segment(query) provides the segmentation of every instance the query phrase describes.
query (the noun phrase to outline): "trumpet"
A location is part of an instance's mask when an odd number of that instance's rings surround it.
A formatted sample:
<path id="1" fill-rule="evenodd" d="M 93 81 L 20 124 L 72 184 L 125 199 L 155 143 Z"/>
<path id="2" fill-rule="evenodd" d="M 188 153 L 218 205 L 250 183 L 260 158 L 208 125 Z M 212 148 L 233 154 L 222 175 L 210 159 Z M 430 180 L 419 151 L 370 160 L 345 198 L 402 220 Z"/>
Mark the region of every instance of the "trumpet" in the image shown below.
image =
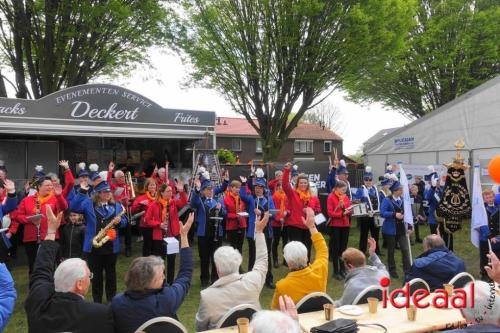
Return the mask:
<path id="1" fill-rule="evenodd" d="M 132 180 L 131 173 L 130 171 L 127 171 L 126 176 L 126 182 L 127 184 L 130 189 L 130 198 L 127 199 L 133 199 L 136 197 L 135 192 L 134 185 Z"/>
<path id="2" fill-rule="evenodd" d="M 104 244 L 110 240 L 110 238 L 107 234 L 108 231 L 114 227 L 114 221 L 113 223 L 114 218 L 111 221 L 95 235 L 92 240 L 92 244 L 94 248 L 99 248 L 103 246 Z M 126 210 L 122 210 L 119 214 L 114 217 L 119 217 L 120 217 L 125 214 Z"/>

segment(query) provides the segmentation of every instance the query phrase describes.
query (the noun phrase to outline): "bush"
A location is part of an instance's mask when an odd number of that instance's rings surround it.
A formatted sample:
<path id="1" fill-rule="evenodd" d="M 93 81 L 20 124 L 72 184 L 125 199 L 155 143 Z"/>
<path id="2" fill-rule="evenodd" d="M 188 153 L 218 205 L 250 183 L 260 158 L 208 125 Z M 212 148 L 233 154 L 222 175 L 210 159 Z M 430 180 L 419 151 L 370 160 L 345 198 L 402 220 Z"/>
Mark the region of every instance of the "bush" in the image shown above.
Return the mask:
<path id="1" fill-rule="evenodd" d="M 222 148 L 217 151 L 217 154 L 219 161 L 220 164 L 224 164 L 228 163 L 233 164 L 236 162 L 236 158 L 235 154 L 231 151 L 226 149 L 222 149 Z"/>

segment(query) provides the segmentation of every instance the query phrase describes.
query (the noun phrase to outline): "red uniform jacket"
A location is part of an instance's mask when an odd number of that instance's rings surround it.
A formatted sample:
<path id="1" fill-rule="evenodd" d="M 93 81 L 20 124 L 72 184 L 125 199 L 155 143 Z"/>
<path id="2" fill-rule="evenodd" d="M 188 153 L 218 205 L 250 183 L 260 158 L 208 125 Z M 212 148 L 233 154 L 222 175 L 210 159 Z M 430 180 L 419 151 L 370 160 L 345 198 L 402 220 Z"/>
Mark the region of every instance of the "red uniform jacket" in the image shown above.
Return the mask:
<path id="1" fill-rule="evenodd" d="M 307 228 L 302 221 L 302 217 L 305 217 L 304 208 L 305 208 L 304 204 L 295 190 L 291 187 L 290 182 L 290 169 L 283 169 L 283 178 L 282 182 L 284 191 L 287 197 L 289 205 L 290 213 L 289 219 L 287 220 L 285 225 L 302 229 L 307 229 Z"/>
<path id="2" fill-rule="evenodd" d="M 165 179 L 165 178 L 159 176 L 154 170 L 151 176 L 155 181 L 157 185 L 157 189 L 159 190 L 160 186 L 166 182 Z M 175 182 L 171 179 L 169 179 L 169 185 L 172 189 L 173 195 L 175 196 L 177 192 L 176 185 L 175 187 Z"/>
<path id="3" fill-rule="evenodd" d="M 136 214 L 141 212 L 144 211 L 146 212 L 148 208 L 155 200 L 151 200 L 146 194 L 143 194 L 136 198 L 133 203 L 130 210 L 131 210 L 131 214 Z M 139 226 L 142 228 L 146 227 L 145 224 L 145 214 L 141 217 Z M 148 201 L 148 204 L 144 205 L 141 202 L 144 201 Z"/>
<path id="4" fill-rule="evenodd" d="M 275 217 L 272 222 L 272 227 L 281 227 L 282 225 L 281 219 L 283 218 L 282 214 L 278 213 Z M 283 198 L 285 206 L 285 210 L 287 214 L 284 218 L 284 219 L 285 224 L 288 218 L 289 220 L 290 213 L 288 205 L 288 200 L 286 194 Z M 278 195 L 275 191 L 273 195 L 273 200 L 275 208 L 279 210 L 280 208 L 281 203 Z"/>
<path id="5" fill-rule="evenodd" d="M 149 205 L 145 215 L 144 223 L 145 227 L 153 228 L 153 240 L 162 240 L 164 236 L 163 235 L 163 229 L 161 228 L 162 220 L 162 207 L 159 202 L 155 201 Z M 185 192 L 181 192 L 179 199 L 172 198 L 169 205 L 169 223 L 167 233 L 167 237 L 174 237 L 179 235 L 180 233 L 178 210 L 185 206 L 187 203 L 187 196 Z"/>
<path id="6" fill-rule="evenodd" d="M 37 227 L 30 221 L 26 218 L 29 216 L 35 215 L 36 203 L 36 198 L 37 194 L 25 197 L 21 202 L 17 210 L 13 214 L 15 222 L 11 226 L 9 232 L 16 234 L 19 223 L 25 224 L 24 229 L 23 242 L 30 242 L 37 241 Z M 48 227 L 46 214 L 45 211 L 46 205 L 50 205 L 55 215 L 67 209 L 68 205 L 63 195 L 53 195 L 45 204 L 40 207 L 40 212 L 43 216 L 40 226 L 40 240 L 45 239 Z M 59 233 L 57 230 L 56 238 L 59 238 Z"/>
<path id="7" fill-rule="evenodd" d="M 73 175 L 70 169 L 68 169 L 64 171 L 65 185 L 62 192 L 62 196 L 63 195 L 65 199 L 70 193 L 72 191 L 75 184 L 75 180 Z"/>
<path id="8" fill-rule="evenodd" d="M 120 184 L 114 183 L 112 181 L 112 172 L 108 171 L 107 176 L 107 181 L 113 193 L 114 201 L 117 202 L 121 202 L 124 207 L 128 207 L 129 203 L 129 201 L 131 198 L 131 190 L 130 185 L 129 187 L 127 183 Z M 123 189 L 119 195 L 115 195 L 115 191 L 119 188 Z"/>
<path id="9" fill-rule="evenodd" d="M 230 194 L 226 194 L 224 198 L 224 204 L 227 212 L 226 219 L 226 230 L 230 231 L 233 230 L 238 230 L 238 217 L 236 209 L 236 203 L 234 198 Z M 240 217 L 240 228 L 247 228 L 247 219 L 244 217 Z M 246 207 L 244 203 L 240 197 L 240 205 L 239 212 L 246 212 Z"/>
<path id="10" fill-rule="evenodd" d="M 349 214 L 344 214 L 345 209 L 351 206 L 350 198 L 346 195 L 343 197 L 343 201 L 344 207 L 340 207 L 340 199 L 336 193 L 332 192 L 328 197 L 327 201 L 327 205 L 328 215 L 330 219 L 329 226 L 334 227 L 350 227 L 349 217 L 352 213 L 352 211 L 349 212 Z"/>
<path id="11" fill-rule="evenodd" d="M 270 192 L 274 193 L 276 189 L 276 185 L 278 184 L 278 179 L 275 178 L 271 180 L 268 183 L 268 188 L 272 191 Z"/>

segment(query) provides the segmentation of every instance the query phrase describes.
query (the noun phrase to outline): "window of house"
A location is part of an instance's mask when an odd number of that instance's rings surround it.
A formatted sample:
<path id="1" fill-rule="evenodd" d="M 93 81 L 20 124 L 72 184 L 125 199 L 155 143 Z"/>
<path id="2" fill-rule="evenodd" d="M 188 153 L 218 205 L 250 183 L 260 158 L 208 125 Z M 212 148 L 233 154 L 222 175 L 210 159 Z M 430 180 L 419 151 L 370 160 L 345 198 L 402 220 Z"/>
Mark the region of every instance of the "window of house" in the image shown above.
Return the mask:
<path id="1" fill-rule="evenodd" d="M 313 141 L 311 140 L 296 140 L 294 146 L 295 144 L 295 153 L 313 153 Z"/>
<path id="2" fill-rule="evenodd" d="M 256 139 L 256 152 L 258 153 L 262 153 L 262 140 L 260 139 Z"/>
<path id="3" fill-rule="evenodd" d="M 332 150 L 332 141 L 324 141 L 324 152 L 331 152 Z"/>
<path id="4" fill-rule="evenodd" d="M 232 146 L 231 150 L 236 151 L 241 151 L 241 139 L 232 139 Z"/>

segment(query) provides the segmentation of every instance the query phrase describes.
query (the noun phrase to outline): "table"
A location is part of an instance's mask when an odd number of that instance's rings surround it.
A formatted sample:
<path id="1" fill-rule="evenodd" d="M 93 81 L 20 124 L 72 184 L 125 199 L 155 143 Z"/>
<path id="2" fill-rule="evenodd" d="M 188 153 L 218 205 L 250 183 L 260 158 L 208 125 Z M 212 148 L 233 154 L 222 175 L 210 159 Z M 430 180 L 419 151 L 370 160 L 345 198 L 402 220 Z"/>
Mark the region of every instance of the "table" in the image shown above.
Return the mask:
<path id="1" fill-rule="evenodd" d="M 459 309 L 450 308 L 448 309 L 440 309 L 430 306 L 425 309 L 418 309 L 416 321 L 412 322 L 407 319 L 406 308 L 399 309 L 393 307 L 389 302 L 387 308 L 382 308 L 382 304 L 380 301 L 377 313 L 373 314 L 368 313 L 368 304 L 358 305 L 364 310 L 364 314 L 357 316 L 351 316 L 340 313 L 336 308 L 334 315 L 334 319 L 343 318 L 356 319 L 360 324 L 377 323 L 386 327 L 388 333 L 419 333 L 444 329 L 450 329 L 458 327 L 466 323 Z M 299 314 L 299 321 L 301 325 L 308 333 L 311 328 L 326 323 L 323 310 L 322 311 Z M 230 333 L 238 332 L 237 326 L 220 329 L 216 329 L 205 332 L 216 333 Z M 381 328 L 373 327 L 360 327 L 358 333 L 378 333 L 382 332 Z M 434 295 L 430 294 L 429 299 Z"/>

